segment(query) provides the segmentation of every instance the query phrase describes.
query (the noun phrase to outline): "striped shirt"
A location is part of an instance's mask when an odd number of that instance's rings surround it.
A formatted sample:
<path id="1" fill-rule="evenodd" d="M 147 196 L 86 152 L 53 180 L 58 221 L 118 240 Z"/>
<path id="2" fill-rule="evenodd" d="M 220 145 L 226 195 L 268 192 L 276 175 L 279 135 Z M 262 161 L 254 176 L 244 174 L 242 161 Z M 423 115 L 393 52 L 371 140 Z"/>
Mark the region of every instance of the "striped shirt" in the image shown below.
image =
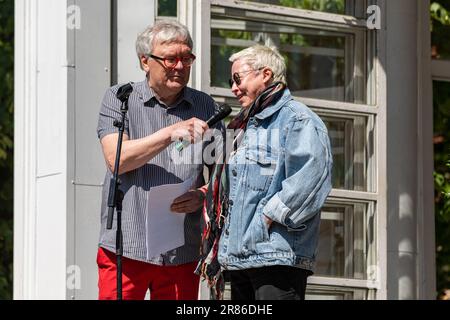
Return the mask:
<path id="1" fill-rule="evenodd" d="M 187 263 L 198 260 L 201 236 L 200 229 L 200 218 L 201 210 L 195 213 L 186 214 L 184 224 L 184 245 L 161 255 L 147 259 L 146 236 L 146 208 L 149 189 L 157 185 L 180 183 L 194 176 L 195 187 L 201 187 L 204 183 L 203 173 L 204 165 L 201 153 L 207 145 L 191 145 L 184 149 L 182 153 L 176 151 L 174 142 L 141 167 L 120 175 L 121 184 L 120 188 L 125 192 L 122 206 L 123 255 L 128 258 L 159 265 L 175 265 Z M 215 104 L 212 98 L 206 94 L 190 88 L 184 88 L 178 101 L 169 107 L 160 102 L 146 80 L 133 84 L 133 91 L 129 98 L 129 107 L 125 123 L 125 133 L 130 140 L 142 138 L 152 134 L 161 129 L 182 121 L 195 117 L 205 121 L 215 114 L 216 110 Z M 103 99 L 99 117 L 97 132 L 100 139 L 109 134 L 118 133 L 118 129 L 113 124 L 114 120 L 121 121 L 122 117 L 120 110 L 121 104 L 115 95 L 120 85 L 109 88 Z M 101 227 L 99 245 L 108 250 L 115 252 L 116 224 L 117 213 L 114 214 L 113 227 L 110 231 L 106 229 L 106 223 L 108 211 L 107 205 L 110 180 L 112 173 L 108 170 L 105 176 L 102 194 L 101 217 Z M 223 124 L 219 123 L 216 127 L 223 130 Z M 180 156 L 185 158 L 180 160 Z"/>

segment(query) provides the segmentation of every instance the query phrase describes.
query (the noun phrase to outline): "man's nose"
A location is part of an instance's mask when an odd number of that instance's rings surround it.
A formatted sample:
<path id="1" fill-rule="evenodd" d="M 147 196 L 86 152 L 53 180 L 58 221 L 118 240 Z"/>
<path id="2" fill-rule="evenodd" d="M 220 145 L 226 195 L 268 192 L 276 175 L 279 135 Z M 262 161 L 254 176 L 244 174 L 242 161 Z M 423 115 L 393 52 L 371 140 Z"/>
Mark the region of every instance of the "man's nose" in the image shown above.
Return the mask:
<path id="1" fill-rule="evenodd" d="M 178 60 L 177 61 L 177 62 L 174 68 L 174 69 L 178 69 L 179 70 L 184 69 L 185 66 L 183 64 L 181 59 L 180 59 Z"/>

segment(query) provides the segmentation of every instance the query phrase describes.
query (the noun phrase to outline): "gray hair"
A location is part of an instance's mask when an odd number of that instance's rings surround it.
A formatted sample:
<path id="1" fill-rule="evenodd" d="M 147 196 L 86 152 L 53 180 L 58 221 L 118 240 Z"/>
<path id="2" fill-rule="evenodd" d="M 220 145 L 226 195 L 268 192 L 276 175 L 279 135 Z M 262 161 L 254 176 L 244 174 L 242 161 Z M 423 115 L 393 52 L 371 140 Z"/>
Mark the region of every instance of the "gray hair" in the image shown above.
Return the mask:
<path id="1" fill-rule="evenodd" d="M 247 48 L 236 53 L 232 55 L 228 60 L 233 63 L 238 60 L 243 64 L 247 65 L 253 69 L 256 70 L 260 68 L 267 67 L 273 72 L 273 77 L 274 81 L 280 81 L 287 85 L 286 74 L 286 66 L 285 61 L 283 57 L 279 52 L 276 47 L 272 47 L 261 45 L 254 45 L 254 46 Z"/>
<path id="2" fill-rule="evenodd" d="M 187 27 L 175 21 L 169 20 L 161 20 L 156 22 L 153 26 L 148 26 L 143 32 L 138 35 L 136 42 L 136 51 L 139 61 L 142 56 L 151 54 L 156 44 L 182 43 L 188 45 L 192 50 L 193 46 L 193 42 Z"/>

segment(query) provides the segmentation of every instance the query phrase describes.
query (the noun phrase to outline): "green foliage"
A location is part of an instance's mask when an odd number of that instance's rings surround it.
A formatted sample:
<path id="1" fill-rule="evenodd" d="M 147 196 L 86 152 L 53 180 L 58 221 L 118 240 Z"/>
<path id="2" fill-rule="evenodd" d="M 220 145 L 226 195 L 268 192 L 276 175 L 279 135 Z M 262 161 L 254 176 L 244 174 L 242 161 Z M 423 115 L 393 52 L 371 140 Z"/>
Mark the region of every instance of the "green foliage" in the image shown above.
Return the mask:
<path id="1" fill-rule="evenodd" d="M 1 260 L 0 269 L 0 300 L 5 299 L 12 299 L 13 269 L 12 259 L 13 253 L 13 227 L 12 218 L 7 220 L 0 220 L 0 262 Z"/>
<path id="2" fill-rule="evenodd" d="M 432 54 L 433 58 L 450 59 L 450 4 L 450 0 L 441 0 L 438 2 L 433 2 L 430 7 L 431 25 L 432 33 L 431 37 L 432 45 Z"/>
<path id="3" fill-rule="evenodd" d="M 434 2 L 433 2 L 430 7 L 430 15 L 432 19 L 437 21 L 444 25 L 450 25 L 450 14 L 440 3 Z"/>
<path id="4" fill-rule="evenodd" d="M 0 105 L 0 299 L 11 299 L 12 295 L 12 277 L 13 271 L 12 267 L 13 245 L 12 223 L 13 213 L 13 117 L 13 95 L 14 45 L 14 0 L 0 0 Z"/>
<path id="5" fill-rule="evenodd" d="M 283 6 L 298 8 L 309 10 L 321 11 L 340 14 L 345 14 L 345 0 L 280 0 L 280 4 Z"/>
<path id="6" fill-rule="evenodd" d="M 450 121 L 450 83 L 436 81 L 433 85 L 434 141 L 435 139 L 434 154 L 434 164 L 435 170 L 434 175 L 435 197 L 436 248 L 437 289 L 439 294 L 450 288 L 450 230 L 449 226 L 450 220 Z"/>

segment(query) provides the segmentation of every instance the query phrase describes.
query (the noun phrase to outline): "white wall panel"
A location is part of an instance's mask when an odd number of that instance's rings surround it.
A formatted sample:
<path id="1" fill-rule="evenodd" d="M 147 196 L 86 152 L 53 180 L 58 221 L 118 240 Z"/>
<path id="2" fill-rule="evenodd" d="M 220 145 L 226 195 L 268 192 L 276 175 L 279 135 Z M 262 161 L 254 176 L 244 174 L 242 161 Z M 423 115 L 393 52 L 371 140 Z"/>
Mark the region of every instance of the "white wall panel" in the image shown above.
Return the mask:
<path id="1" fill-rule="evenodd" d="M 36 272 L 35 295 L 35 299 L 66 299 L 66 215 L 65 176 L 60 174 L 53 176 L 37 179 L 36 222 L 36 232 L 35 245 L 36 255 L 35 268 Z"/>
<path id="2" fill-rule="evenodd" d="M 65 168 L 66 151 L 65 147 L 66 143 L 67 77 L 66 26 L 66 1 L 50 0 L 40 0 L 38 8 L 37 43 L 38 47 L 37 58 L 37 116 L 37 132 L 36 139 L 38 155 L 37 172 L 39 177 L 64 172 Z"/>

